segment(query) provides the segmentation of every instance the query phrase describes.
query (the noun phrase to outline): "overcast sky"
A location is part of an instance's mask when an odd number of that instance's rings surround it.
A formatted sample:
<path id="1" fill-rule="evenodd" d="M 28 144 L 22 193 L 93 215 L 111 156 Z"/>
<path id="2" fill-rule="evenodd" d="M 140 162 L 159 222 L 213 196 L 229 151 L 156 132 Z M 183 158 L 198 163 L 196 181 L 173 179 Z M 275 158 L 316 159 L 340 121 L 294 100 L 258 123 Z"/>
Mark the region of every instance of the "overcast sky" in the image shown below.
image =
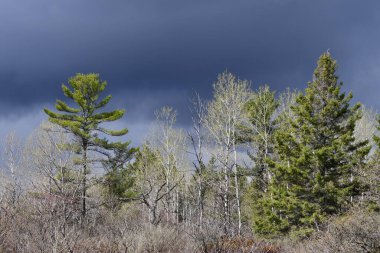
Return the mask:
<path id="1" fill-rule="evenodd" d="M 113 95 L 112 106 L 128 109 L 123 122 L 119 122 L 116 126 L 127 126 L 130 130 L 129 138 L 137 145 L 149 127 L 150 122 L 154 119 L 154 110 L 164 105 L 169 105 L 179 109 L 179 123 L 185 126 L 189 123 L 188 101 L 195 90 L 208 99 L 212 92 L 212 84 L 218 74 L 226 69 L 243 79 L 251 80 L 254 90 L 260 85 L 266 83 L 279 92 L 288 87 L 303 89 L 311 78 L 317 60 L 320 54 L 328 49 L 339 64 L 339 75 L 344 84 L 344 89 L 353 91 L 355 100 L 380 110 L 380 1 L 334 0 L 309 1 L 303 0 L 137 0 L 133 1 L 123 0 L 0 0 L 0 136 L 11 130 L 15 130 L 24 137 L 46 117 L 42 112 L 43 107 L 53 108 L 55 99 L 64 99 L 60 86 L 76 73 L 97 72 L 108 82 L 107 92 Z"/>

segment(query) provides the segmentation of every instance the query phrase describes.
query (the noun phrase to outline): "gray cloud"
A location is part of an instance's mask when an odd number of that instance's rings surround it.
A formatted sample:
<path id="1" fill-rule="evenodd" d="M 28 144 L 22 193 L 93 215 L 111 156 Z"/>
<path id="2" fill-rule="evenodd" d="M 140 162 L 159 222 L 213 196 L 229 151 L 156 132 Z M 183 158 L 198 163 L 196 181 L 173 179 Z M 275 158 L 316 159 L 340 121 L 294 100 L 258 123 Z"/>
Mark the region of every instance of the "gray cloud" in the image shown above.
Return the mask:
<path id="1" fill-rule="evenodd" d="M 44 104 L 53 105 L 55 98 L 62 98 L 60 84 L 78 72 L 98 72 L 109 83 L 108 92 L 114 95 L 113 106 L 127 107 L 127 118 L 136 125 L 152 121 L 154 109 L 166 104 L 179 108 L 181 122 L 186 125 L 188 98 L 195 89 L 206 97 L 211 96 L 211 85 L 218 73 L 226 69 L 236 73 L 240 78 L 252 80 L 253 88 L 266 82 L 279 91 L 288 86 L 303 88 L 310 79 L 317 57 L 328 48 L 340 65 L 339 73 L 347 90 L 353 90 L 355 100 L 380 109 L 380 103 L 376 95 L 379 91 L 380 36 L 378 29 L 380 18 L 377 12 L 380 6 L 379 1 L 331 0 L 314 1 L 288 0 L 239 0 L 235 1 L 219 0 L 200 1 L 162 0 L 133 1 L 117 0 L 51 1 L 47 0 L 21 1 L 5 0 L 0 2 L 0 111 L 4 117 L 9 114 L 30 115 L 33 108 L 42 108 Z"/>

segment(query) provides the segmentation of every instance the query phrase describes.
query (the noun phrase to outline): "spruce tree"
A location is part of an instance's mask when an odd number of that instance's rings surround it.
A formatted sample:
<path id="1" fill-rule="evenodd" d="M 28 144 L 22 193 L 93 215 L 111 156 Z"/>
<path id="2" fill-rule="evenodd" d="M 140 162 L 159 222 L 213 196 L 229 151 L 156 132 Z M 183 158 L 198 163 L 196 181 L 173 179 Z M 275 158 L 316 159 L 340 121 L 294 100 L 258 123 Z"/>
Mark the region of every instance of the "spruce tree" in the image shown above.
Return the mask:
<path id="1" fill-rule="evenodd" d="M 273 177 L 264 198 L 260 200 L 259 208 L 256 212 L 254 226 L 257 232 L 267 236 L 282 235 L 306 236 L 314 230 L 319 230 L 322 221 L 330 215 L 342 213 L 355 196 L 359 194 L 360 188 L 356 177 L 358 165 L 364 162 L 365 157 L 369 151 L 367 141 L 361 142 L 355 141 L 354 134 L 355 124 L 360 117 L 360 103 L 350 107 L 351 93 L 347 94 L 341 91 L 342 84 L 336 75 L 336 62 L 328 52 L 319 57 L 318 65 L 314 72 L 313 81 L 308 84 L 305 93 L 298 96 L 292 110 L 295 118 L 288 118 L 290 129 L 279 129 L 275 136 L 275 149 L 278 157 L 269 161 Z"/>
<path id="2" fill-rule="evenodd" d="M 49 117 L 49 121 L 62 127 L 74 136 L 74 141 L 69 146 L 73 148 L 80 154 L 79 164 L 81 165 L 81 184 L 82 212 L 83 218 L 86 214 L 87 183 L 89 171 L 89 163 L 92 162 L 89 156 L 89 152 L 95 152 L 107 158 L 111 158 L 114 151 L 125 154 L 130 154 L 134 152 L 134 149 L 128 149 L 129 142 L 111 142 L 104 136 L 121 136 L 127 134 L 128 130 L 126 128 L 116 131 L 107 129 L 101 126 L 102 123 L 115 121 L 121 118 L 124 114 L 126 110 L 115 110 L 108 112 L 101 111 L 110 102 L 111 94 L 101 99 L 100 96 L 107 84 L 106 82 L 101 80 L 98 74 L 78 74 L 68 80 L 69 87 L 63 84 L 62 88 L 64 95 L 75 103 L 75 108 L 61 100 L 57 100 L 55 107 L 59 113 L 46 109 L 43 110 Z"/>

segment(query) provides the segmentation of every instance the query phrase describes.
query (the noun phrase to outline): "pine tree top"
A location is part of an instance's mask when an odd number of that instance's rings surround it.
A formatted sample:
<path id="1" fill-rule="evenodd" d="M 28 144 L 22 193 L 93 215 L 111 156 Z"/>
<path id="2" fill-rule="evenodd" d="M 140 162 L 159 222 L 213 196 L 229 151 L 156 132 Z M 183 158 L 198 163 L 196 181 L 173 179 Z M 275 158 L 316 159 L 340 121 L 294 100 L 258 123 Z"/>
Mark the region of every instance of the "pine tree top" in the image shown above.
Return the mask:
<path id="1" fill-rule="evenodd" d="M 109 142 L 107 139 L 98 137 L 101 135 L 116 136 L 121 136 L 128 133 L 127 128 L 119 130 L 110 130 L 100 126 L 101 123 L 115 121 L 123 117 L 125 110 L 118 109 L 108 112 L 97 112 L 108 104 L 111 98 L 110 94 L 101 99 L 100 96 L 106 87 L 108 82 L 100 80 L 99 74 L 92 73 L 88 74 L 83 74 L 79 73 L 68 80 L 68 85 L 62 84 L 62 88 L 64 95 L 75 103 L 76 107 L 72 107 L 63 101 L 57 99 L 55 107 L 59 112 L 54 112 L 45 108 L 44 111 L 49 117 L 49 121 L 59 125 L 90 145 L 101 147 L 107 149 L 112 149 L 126 147 L 129 143 L 117 142 Z"/>
<path id="2" fill-rule="evenodd" d="M 338 77 L 337 75 L 336 77 L 337 61 L 332 58 L 331 54 L 327 51 L 321 55 L 318 61 L 316 69 L 314 70 L 313 79 L 313 83 L 317 84 L 321 89 L 326 88 L 337 85 Z"/>

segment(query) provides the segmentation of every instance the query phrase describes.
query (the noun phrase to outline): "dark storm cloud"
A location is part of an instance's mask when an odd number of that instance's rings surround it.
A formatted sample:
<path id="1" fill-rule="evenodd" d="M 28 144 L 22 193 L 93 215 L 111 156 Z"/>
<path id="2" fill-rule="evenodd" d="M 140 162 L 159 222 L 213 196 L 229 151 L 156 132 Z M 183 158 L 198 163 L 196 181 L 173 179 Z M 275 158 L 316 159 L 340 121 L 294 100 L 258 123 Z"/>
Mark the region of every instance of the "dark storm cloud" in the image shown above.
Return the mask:
<path id="1" fill-rule="evenodd" d="M 116 0 L 70 0 L 62 1 L 40 0 L 3 0 L 0 4 L 0 101 L 2 113 L 27 112 L 32 105 L 35 109 L 40 105 L 53 103 L 56 98 L 62 98 L 60 85 L 77 72 L 96 72 L 109 82 L 108 92 L 114 94 L 114 103 L 127 107 L 130 118 L 141 120 L 152 117 L 154 108 L 166 104 L 175 105 L 181 113 L 187 113 L 188 97 L 195 90 L 208 97 L 211 93 L 211 85 L 218 73 L 226 69 L 235 73 L 241 78 L 251 80 L 254 88 L 263 83 L 269 83 L 275 90 L 281 90 L 288 86 L 303 88 L 311 76 L 317 57 L 328 48 L 340 65 L 339 74 L 345 82 L 347 90 L 353 90 L 357 99 L 380 109 L 376 94 L 380 77 L 378 67 L 380 63 L 380 34 L 378 30 L 380 23 L 378 12 L 380 5 L 379 1 L 342 1 L 242 0 L 229 1 L 225 0 L 196 1 L 166 0 L 140 0 L 136 1 Z"/>

